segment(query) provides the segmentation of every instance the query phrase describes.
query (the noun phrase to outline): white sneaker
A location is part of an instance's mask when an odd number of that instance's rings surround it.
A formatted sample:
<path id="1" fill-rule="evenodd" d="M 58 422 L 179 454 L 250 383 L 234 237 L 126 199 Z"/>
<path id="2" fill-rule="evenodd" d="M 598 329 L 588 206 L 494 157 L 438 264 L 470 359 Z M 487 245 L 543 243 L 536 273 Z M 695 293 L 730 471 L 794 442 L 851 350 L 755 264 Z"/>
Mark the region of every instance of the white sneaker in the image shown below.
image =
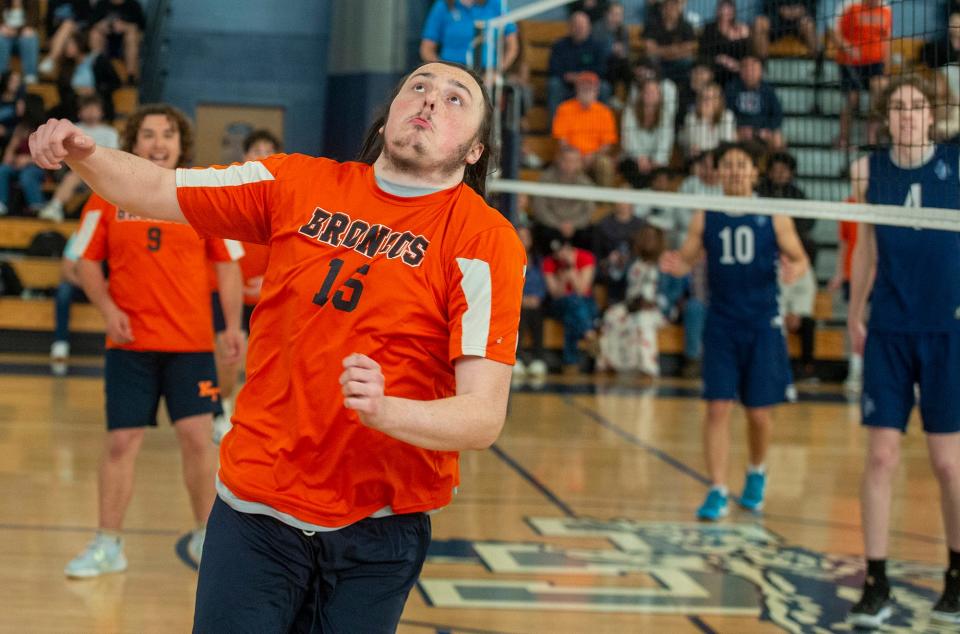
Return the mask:
<path id="1" fill-rule="evenodd" d="M 8 208 L 6 204 L 1 202 L 0 203 L 0 217 L 5 216 L 8 214 Z"/>
<path id="2" fill-rule="evenodd" d="M 62 203 L 54 199 L 44 205 L 37 215 L 38 218 L 55 222 L 62 222 L 64 219 L 64 211 Z"/>
<path id="3" fill-rule="evenodd" d="M 28 85 L 32 85 L 38 83 L 38 79 L 37 75 L 32 74 L 28 74 L 23 77 L 24 84 Z"/>
<path id="4" fill-rule="evenodd" d="M 50 353 L 51 362 L 58 361 L 64 361 L 69 358 L 70 350 L 70 345 L 68 341 L 59 340 L 52 343 Z"/>
<path id="5" fill-rule="evenodd" d="M 46 57 L 39 63 L 38 68 L 39 73 L 43 75 L 53 75 L 55 71 L 55 64 L 52 58 Z"/>
<path id="6" fill-rule="evenodd" d="M 213 433 L 212 437 L 215 445 L 219 445 L 224 437 L 232 428 L 232 424 L 229 418 L 223 415 L 214 416 L 213 423 Z"/>
<path id="7" fill-rule="evenodd" d="M 530 363 L 527 369 L 530 376 L 537 378 L 541 378 L 546 376 L 548 372 L 548 368 L 545 362 L 539 358 Z"/>
<path id="8" fill-rule="evenodd" d="M 99 576 L 103 574 L 126 571 L 127 567 L 127 561 L 123 552 L 123 540 L 98 533 L 83 552 L 67 564 L 65 571 L 67 578 L 90 578 Z"/>
<path id="9" fill-rule="evenodd" d="M 202 556 L 203 547 L 205 539 L 205 528 L 194 530 L 188 543 L 187 549 L 190 555 L 198 565 L 199 564 Z"/>
<path id="10" fill-rule="evenodd" d="M 527 371 L 525 364 L 518 357 L 512 370 L 512 375 L 514 379 L 522 378 L 526 375 Z"/>

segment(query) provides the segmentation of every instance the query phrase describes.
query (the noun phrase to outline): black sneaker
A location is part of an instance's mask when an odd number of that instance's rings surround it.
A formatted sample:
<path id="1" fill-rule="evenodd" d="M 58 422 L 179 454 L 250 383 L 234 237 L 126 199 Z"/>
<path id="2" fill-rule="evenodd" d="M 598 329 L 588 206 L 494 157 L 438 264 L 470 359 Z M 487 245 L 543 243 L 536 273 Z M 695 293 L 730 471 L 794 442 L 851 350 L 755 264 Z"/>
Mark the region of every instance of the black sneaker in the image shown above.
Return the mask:
<path id="1" fill-rule="evenodd" d="M 869 576 L 864 585 L 862 597 L 851 609 L 847 622 L 857 627 L 868 628 L 879 628 L 893 615 L 893 604 L 889 586 L 885 583 L 882 587 Z"/>
<path id="2" fill-rule="evenodd" d="M 945 575 L 944 591 L 932 610 L 931 619 L 940 622 L 956 624 L 960 623 L 960 571 L 954 570 L 948 570 Z"/>

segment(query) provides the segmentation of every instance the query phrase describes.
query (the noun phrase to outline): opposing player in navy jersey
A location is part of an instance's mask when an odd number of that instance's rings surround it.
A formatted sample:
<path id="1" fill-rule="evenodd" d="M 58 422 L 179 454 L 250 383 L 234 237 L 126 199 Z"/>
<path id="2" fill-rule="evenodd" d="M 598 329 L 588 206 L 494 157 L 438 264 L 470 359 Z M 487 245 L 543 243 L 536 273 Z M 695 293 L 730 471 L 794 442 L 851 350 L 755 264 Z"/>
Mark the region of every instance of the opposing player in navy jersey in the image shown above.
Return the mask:
<path id="1" fill-rule="evenodd" d="M 850 621 L 860 626 L 879 627 L 894 611 L 885 570 L 893 479 L 898 465 L 900 442 L 916 400 L 915 385 L 919 388 L 921 418 L 933 469 L 939 484 L 949 558 L 944 590 L 932 613 L 932 618 L 960 624 L 960 433 L 960 273 L 960 233 L 944 231 L 861 224 L 853 257 L 848 325 L 853 349 L 864 354 L 864 382 L 861 400 L 862 420 L 868 431 L 868 448 L 861 492 L 862 517 L 867 571 L 862 598 L 851 610 Z M 906 78 L 893 82 L 880 101 L 893 143 L 891 148 L 877 151 L 854 162 L 851 171 L 853 191 L 858 201 L 903 206 L 905 216 L 916 206 L 960 209 L 960 152 L 956 146 L 934 145 L 929 134 L 935 123 L 932 94 L 920 79 Z M 864 310 L 869 295 L 871 303 L 869 330 L 864 325 Z"/>
<path id="2" fill-rule="evenodd" d="M 750 463 L 739 504 L 754 512 L 762 509 L 766 484 L 765 460 L 772 430 L 771 407 L 784 401 L 792 381 L 778 304 L 778 271 L 788 283 L 801 277 L 809 264 L 790 217 L 780 216 L 738 215 L 701 210 L 693 216 L 682 248 L 664 255 L 660 263 L 663 272 L 682 277 L 706 252 L 708 285 L 710 299 L 703 343 L 703 397 L 707 402 L 704 442 L 706 464 L 712 486 L 696 517 L 713 522 L 729 513 L 727 479 L 730 431 L 729 420 L 734 401 L 739 398 L 747 412 Z M 751 196 L 759 175 L 759 159 L 751 147 L 741 144 L 722 145 L 717 151 L 719 176 L 726 196 Z"/>

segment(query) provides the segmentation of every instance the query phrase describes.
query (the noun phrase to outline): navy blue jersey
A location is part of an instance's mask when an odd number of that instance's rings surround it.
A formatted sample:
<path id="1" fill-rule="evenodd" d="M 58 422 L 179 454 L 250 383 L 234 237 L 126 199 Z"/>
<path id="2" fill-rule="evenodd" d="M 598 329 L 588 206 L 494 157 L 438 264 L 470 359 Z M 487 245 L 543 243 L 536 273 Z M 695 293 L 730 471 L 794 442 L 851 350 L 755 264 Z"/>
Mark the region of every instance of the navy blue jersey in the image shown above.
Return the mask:
<path id="1" fill-rule="evenodd" d="M 876 225 L 875 229 L 877 245 L 877 273 L 871 297 L 870 329 L 901 332 L 943 332 L 960 331 L 960 233 L 956 232 Z M 955 146 L 937 146 L 934 155 L 924 164 L 912 169 L 899 168 L 893 162 L 889 151 L 874 152 L 869 159 L 869 177 L 866 199 L 868 203 L 922 207 L 960 209 L 960 150 Z"/>
<path id="2" fill-rule="evenodd" d="M 778 315 L 778 269 L 779 249 L 772 219 L 766 216 L 754 215 L 735 216 L 720 212 L 706 211 L 703 244 L 707 254 L 707 271 L 709 294 L 709 308 L 712 313 L 724 318 L 757 326 L 769 325 Z"/>

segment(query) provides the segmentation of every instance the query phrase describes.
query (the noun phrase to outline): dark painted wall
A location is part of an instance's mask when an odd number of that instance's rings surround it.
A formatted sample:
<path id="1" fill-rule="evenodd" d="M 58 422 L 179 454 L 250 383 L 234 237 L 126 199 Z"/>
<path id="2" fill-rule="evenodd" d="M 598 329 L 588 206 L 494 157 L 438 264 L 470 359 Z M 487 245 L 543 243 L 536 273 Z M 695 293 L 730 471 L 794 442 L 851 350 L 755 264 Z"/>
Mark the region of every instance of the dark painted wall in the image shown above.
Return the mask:
<path id="1" fill-rule="evenodd" d="M 168 73 L 164 88 L 164 99 L 193 114 L 197 105 L 203 103 L 242 105 L 280 106 L 285 109 L 285 146 L 288 151 L 318 154 L 322 151 L 327 89 L 327 72 L 330 31 L 330 0 L 283 0 L 277 3 L 258 0 L 173 0 L 167 32 L 169 46 L 166 62 Z"/>

